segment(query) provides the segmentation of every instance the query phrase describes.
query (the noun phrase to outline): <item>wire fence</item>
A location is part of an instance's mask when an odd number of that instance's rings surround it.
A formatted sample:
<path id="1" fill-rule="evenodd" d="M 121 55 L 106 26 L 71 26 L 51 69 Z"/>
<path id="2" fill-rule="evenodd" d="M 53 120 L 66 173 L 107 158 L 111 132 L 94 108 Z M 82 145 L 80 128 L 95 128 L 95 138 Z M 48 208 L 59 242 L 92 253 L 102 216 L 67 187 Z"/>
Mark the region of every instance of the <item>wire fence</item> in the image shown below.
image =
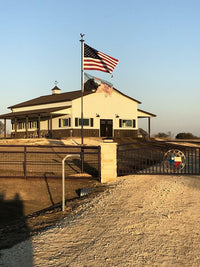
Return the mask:
<path id="1" fill-rule="evenodd" d="M 78 174 L 88 174 L 92 177 L 100 179 L 101 173 L 100 146 L 87 146 L 83 147 L 79 146 L 42 146 L 20 145 L 0 145 L 0 177 L 3 178 L 9 177 L 32 178 L 38 178 L 49 177 L 60 178 L 62 175 L 62 159 L 67 155 L 79 154 L 81 158 L 74 158 L 68 159 L 65 165 L 65 170 L 66 176 L 74 176 Z"/>

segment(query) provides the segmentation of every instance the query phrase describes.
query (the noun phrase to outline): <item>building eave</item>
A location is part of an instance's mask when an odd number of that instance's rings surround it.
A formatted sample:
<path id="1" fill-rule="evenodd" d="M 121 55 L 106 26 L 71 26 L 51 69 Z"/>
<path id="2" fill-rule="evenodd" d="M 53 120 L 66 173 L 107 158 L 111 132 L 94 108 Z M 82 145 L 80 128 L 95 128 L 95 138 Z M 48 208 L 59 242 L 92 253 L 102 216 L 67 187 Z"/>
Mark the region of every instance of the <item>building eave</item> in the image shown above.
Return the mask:
<path id="1" fill-rule="evenodd" d="M 19 118 L 23 118 L 27 116 L 30 117 L 39 116 L 44 116 L 53 115 L 54 112 L 56 112 L 56 115 L 64 115 L 67 113 L 61 111 L 65 109 L 72 107 L 71 106 L 67 106 L 65 107 L 55 108 L 51 108 L 41 109 L 25 111 L 15 112 L 11 112 L 6 114 L 0 115 L 0 119 L 10 119 Z"/>
<path id="2" fill-rule="evenodd" d="M 141 102 L 140 101 L 133 98 L 123 93 L 115 88 L 113 88 L 115 91 L 124 96 L 138 103 L 139 104 L 143 103 Z"/>
<path id="3" fill-rule="evenodd" d="M 154 114 L 140 109 L 137 110 L 141 113 L 143 114 L 141 115 L 139 115 L 138 118 L 146 118 L 150 117 L 154 117 L 158 116 Z"/>
<path id="4" fill-rule="evenodd" d="M 57 103 L 62 102 L 68 102 L 81 97 L 81 90 L 77 90 L 79 91 L 73 91 L 64 93 L 47 95 L 36 98 L 11 106 L 7 107 L 10 109 L 25 107 L 32 106 Z M 84 96 L 90 94 L 95 93 L 91 91 L 85 91 L 83 94 Z"/>

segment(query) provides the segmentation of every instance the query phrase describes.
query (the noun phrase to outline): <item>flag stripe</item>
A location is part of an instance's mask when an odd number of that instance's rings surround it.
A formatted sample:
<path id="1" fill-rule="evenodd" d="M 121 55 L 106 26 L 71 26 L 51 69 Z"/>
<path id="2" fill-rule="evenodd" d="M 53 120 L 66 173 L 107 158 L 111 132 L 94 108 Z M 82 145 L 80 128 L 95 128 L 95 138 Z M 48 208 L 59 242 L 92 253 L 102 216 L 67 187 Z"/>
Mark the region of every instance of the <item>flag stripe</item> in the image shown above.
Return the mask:
<path id="1" fill-rule="evenodd" d="M 88 70 L 98 70 L 104 72 L 110 73 L 110 71 L 106 70 L 108 69 L 102 68 L 91 67 L 87 68 L 87 67 L 83 69 Z"/>
<path id="2" fill-rule="evenodd" d="M 112 65 L 108 63 L 100 62 L 98 61 L 100 60 L 96 60 L 92 58 L 89 58 L 85 59 L 84 63 L 84 67 L 94 66 L 92 65 L 101 67 L 103 66 L 104 68 L 108 68 L 109 70 L 113 70 L 115 66 Z"/>
<path id="3" fill-rule="evenodd" d="M 108 60 L 109 61 L 115 63 L 113 64 L 118 64 L 118 60 L 107 55 L 101 52 L 99 52 L 97 53 L 103 57 L 103 58 Z"/>
<path id="4" fill-rule="evenodd" d="M 86 70 L 91 70 L 89 69 L 93 70 L 95 69 L 98 70 L 108 72 L 112 72 L 112 69 L 109 69 L 109 68 L 102 65 L 101 65 L 87 64 L 89 65 L 85 65 L 84 68 Z"/>
<path id="5" fill-rule="evenodd" d="M 117 64 L 119 62 L 116 63 L 107 59 L 108 58 L 103 58 L 102 56 L 102 58 L 105 63 L 110 65 L 113 66 L 113 70 L 114 68 Z"/>
<path id="6" fill-rule="evenodd" d="M 107 71 L 111 71 L 114 69 L 107 66 L 107 65 L 95 63 L 87 63 L 89 64 L 84 64 L 84 68 L 87 69 L 92 68 L 96 68 L 98 71 L 98 67 L 100 69 L 103 69 Z"/>
<path id="7" fill-rule="evenodd" d="M 118 63 L 118 60 L 103 53 L 98 51 L 91 47 L 86 44 L 84 44 L 84 64 L 83 68 L 86 70 L 99 70 L 105 72 L 111 73 Z"/>

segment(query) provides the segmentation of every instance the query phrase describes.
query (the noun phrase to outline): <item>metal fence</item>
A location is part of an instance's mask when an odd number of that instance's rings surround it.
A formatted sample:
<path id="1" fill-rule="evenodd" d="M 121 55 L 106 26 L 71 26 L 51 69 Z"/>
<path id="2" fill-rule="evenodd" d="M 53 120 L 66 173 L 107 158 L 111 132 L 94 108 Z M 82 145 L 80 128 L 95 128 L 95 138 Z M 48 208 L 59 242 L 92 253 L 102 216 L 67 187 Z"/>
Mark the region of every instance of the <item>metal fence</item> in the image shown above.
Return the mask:
<path id="1" fill-rule="evenodd" d="M 100 146 L 87 146 L 83 147 L 79 146 L 44 146 L 22 145 L 0 145 L 0 178 L 14 177 L 27 178 L 31 178 L 52 177 L 56 178 L 62 176 L 62 160 L 66 155 L 71 154 L 79 154 L 81 159 L 75 158 L 69 158 L 65 164 L 65 168 L 66 176 L 71 176 L 79 174 L 83 172 L 88 174 L 95 178 L 100 178 L 101 174 Z"/>
<path id="2" fill-rule="evenodd" d="M 134 144 L 124 144 L 118 146 L 117 155 L 117 168 L 118 176 L 133 174 L 193 174 L 200 175 L 200 148 L 198 147 L 187 146 L 170 144 L 154 142 L 144 142 L 146 143 Z"/>

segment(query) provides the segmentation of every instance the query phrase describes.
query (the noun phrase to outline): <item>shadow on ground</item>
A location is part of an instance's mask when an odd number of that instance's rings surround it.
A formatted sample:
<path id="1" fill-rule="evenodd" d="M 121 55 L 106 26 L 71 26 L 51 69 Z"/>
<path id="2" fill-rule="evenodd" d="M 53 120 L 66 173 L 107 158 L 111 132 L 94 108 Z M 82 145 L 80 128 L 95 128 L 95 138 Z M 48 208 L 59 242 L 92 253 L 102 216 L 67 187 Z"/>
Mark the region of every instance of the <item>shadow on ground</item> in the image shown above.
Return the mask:
<path id="1" fill-rule="evenodd" d="M 26 218 L 24 215 L 24 211 L 23 202 L 20 198 L 20 197 L 19 193 L 16 193 L 13 200 L 6 200 L 4 194 L 0 194 L 0 237 L 1 235 L 0 242 L 0 250 L 5 249 L 7 249 L 12 247 L 18 243 L 28 239 L 30 235 L 30 231 L 28 225 L 27 227 Z M 32 253 L 32 246 L 31 241 L 27 243 L 26 250 L 26 255 L 28 255 L 29 261 L 29 267 L 33 266 Z M 4 262 L 5 266 L 9 266 L 10 263 L 6 262 Z M 1 256 L 1 251 L 0 253 L 0 258 Z M 21 260 L 23 263 L 23 258 Z"/>
<path id="2" fill-rule="evenodd" d="M 62 207 L 61 203 L 62 197 L 62 188 L 61 179 L 53 179 L 45 177 L 41 179 L 6 179 L 1 178 L 0 189 L 0 250 L 13 247 L 16 244 L 28 239 L 31 236 L 46 228 L 56 224 L 59 221 L 70 214 L 75 209 L 85 201 L 89 201 L 89 199 L 94 197 L 106 189 L 106 186 L 93 179 L 83 178 L 66 178 L 66 208 L 65 212 L 62 212 Z M 83 197 L 79 197 L 78 192 L 83 188 L 89 188 L 89 194 Z M 32 252 L 31 244 L 30 242 L 28 250 Z"/>

